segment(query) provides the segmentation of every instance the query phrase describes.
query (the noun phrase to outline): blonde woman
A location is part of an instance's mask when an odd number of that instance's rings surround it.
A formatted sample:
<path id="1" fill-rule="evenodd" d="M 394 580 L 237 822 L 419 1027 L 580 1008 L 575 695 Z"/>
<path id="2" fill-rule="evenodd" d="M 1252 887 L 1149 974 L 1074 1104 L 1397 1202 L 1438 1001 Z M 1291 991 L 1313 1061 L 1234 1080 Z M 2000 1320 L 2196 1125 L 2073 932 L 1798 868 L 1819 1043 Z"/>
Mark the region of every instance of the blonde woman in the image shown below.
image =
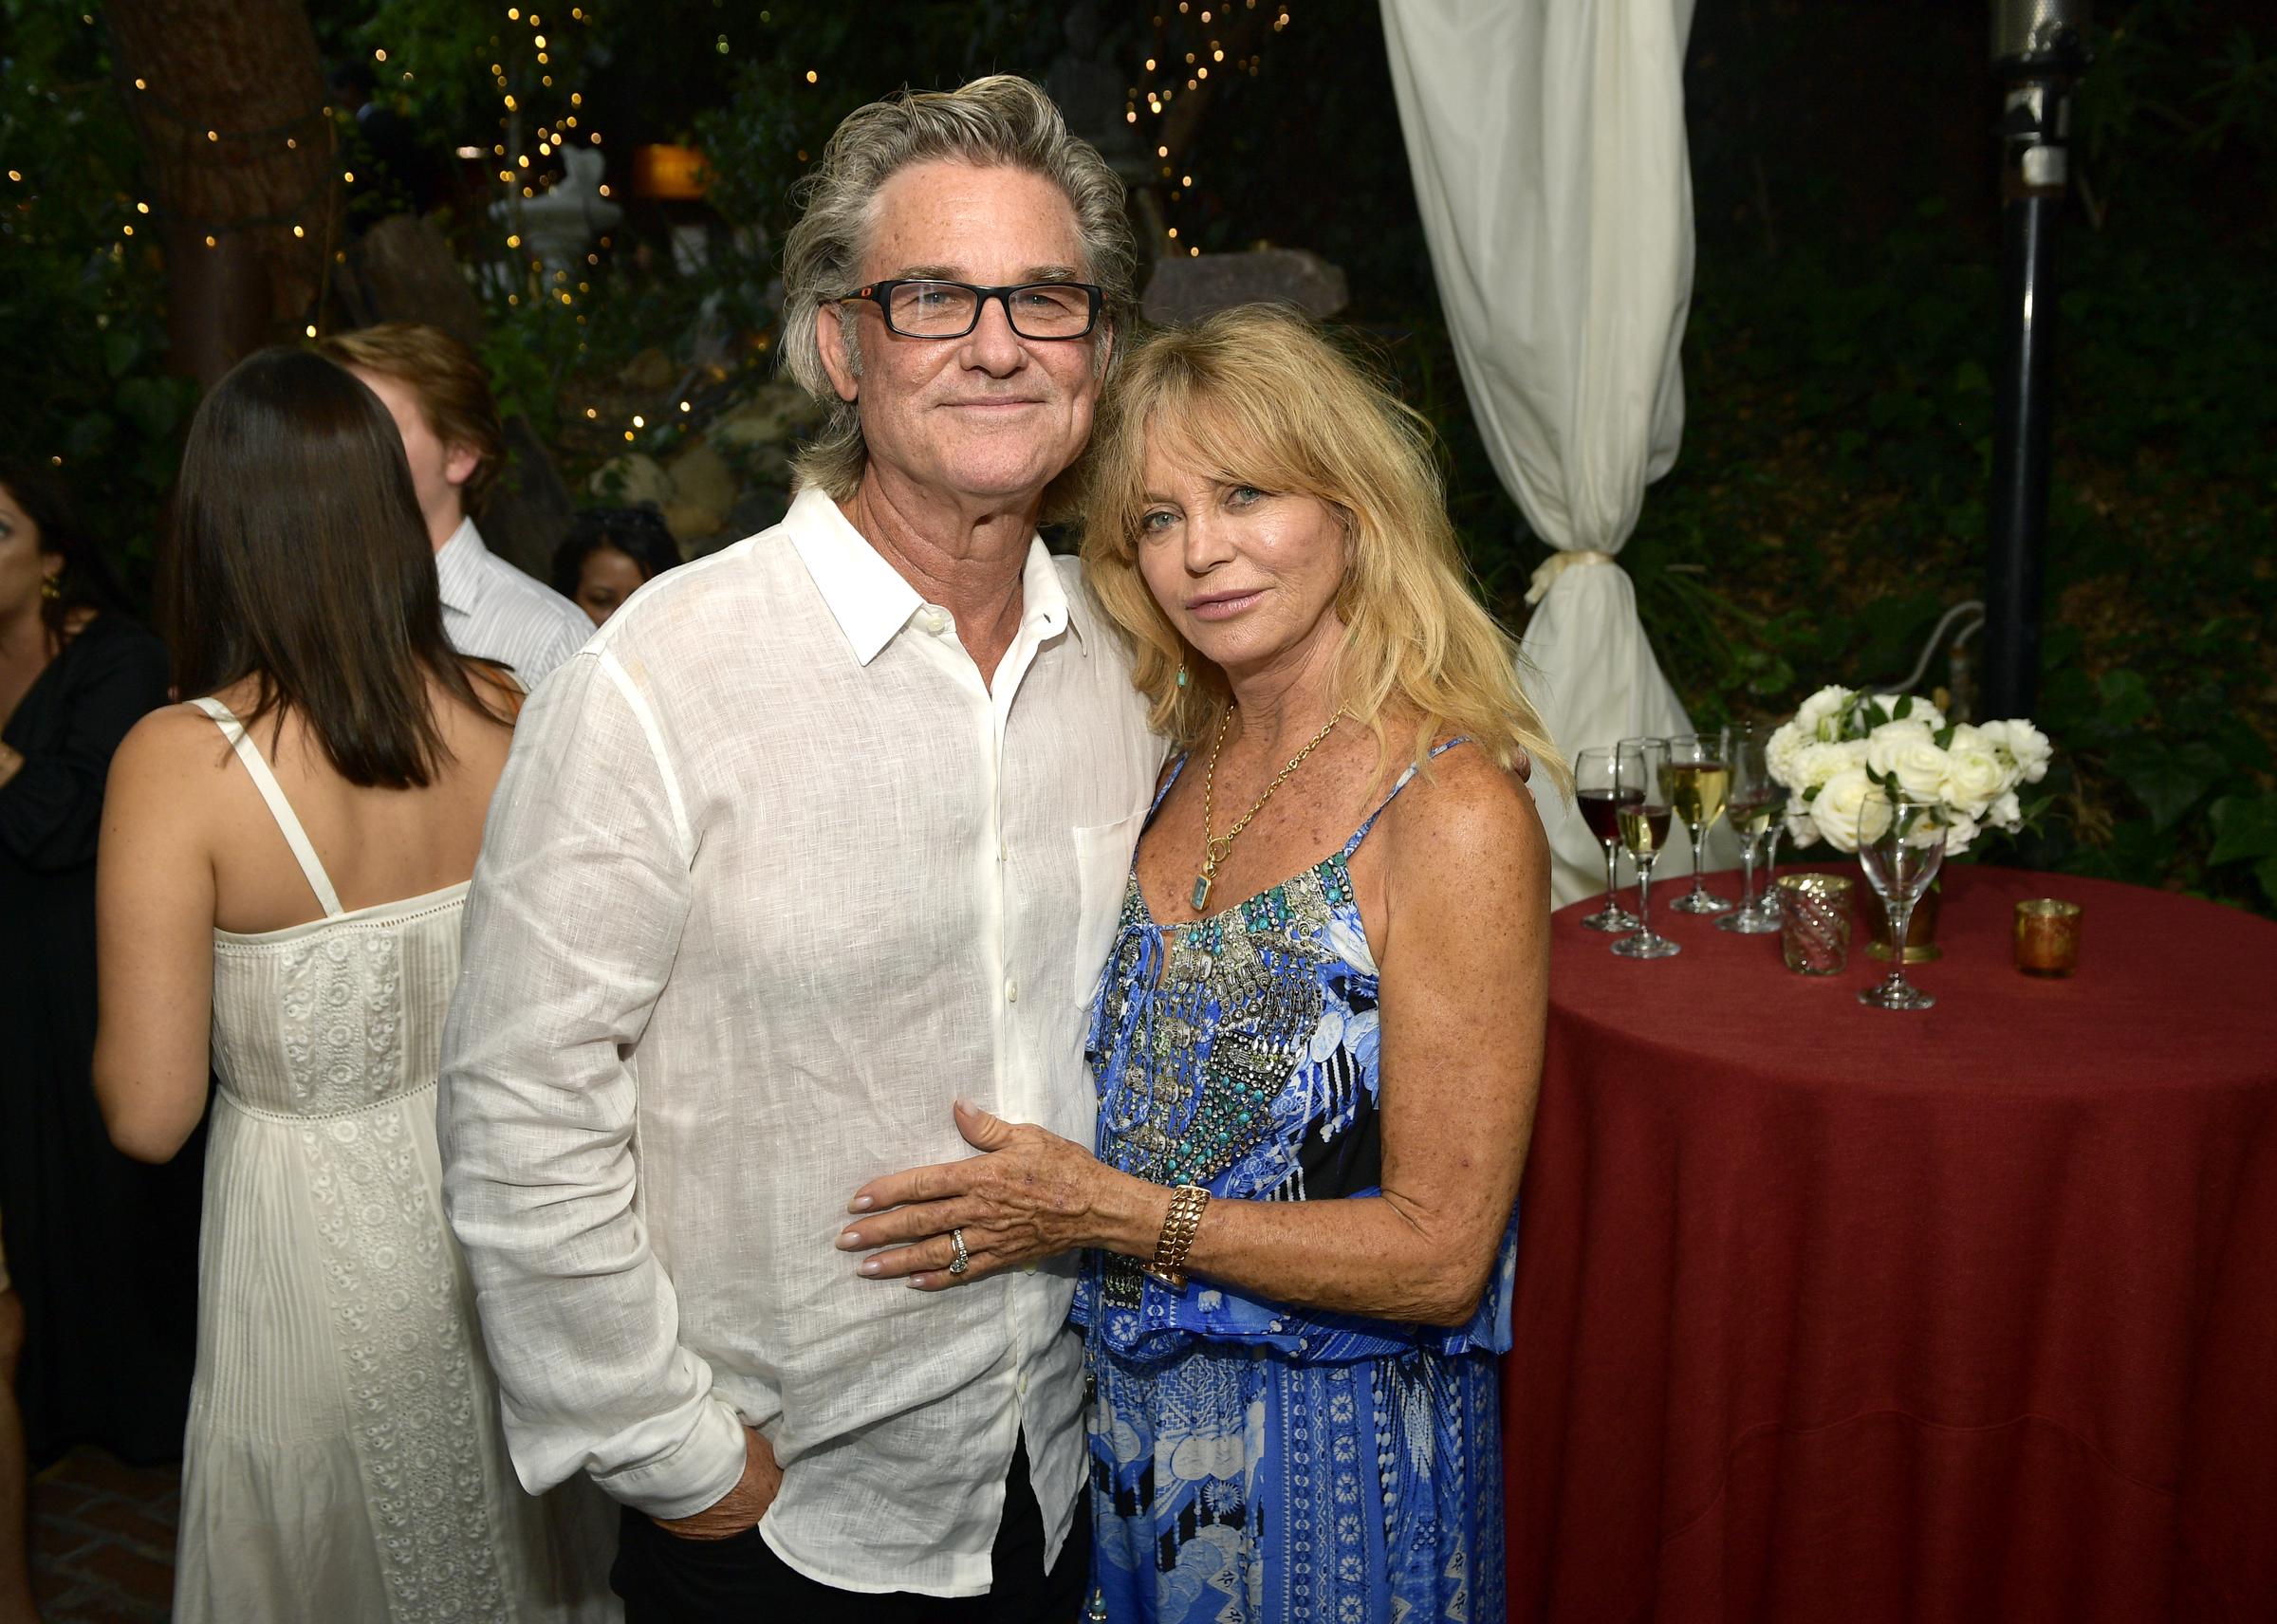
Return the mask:
<path id="1" fill-rule="evenodd" d="M 1087 1042 L 1100 1098 L 1096 1155 L 1035 1128 L 959 1109 L 959 1128 L 983 1155 L 874 1181 L 857 1193 L 841 1246 L 871 1252 L 861 1272 L 940 1290 L 1059 1252 L 1085 1247 L 1076 1308 L 1091 1360 L 1096 1618 L 1182 1620 L 1502 1616 L 1501 1474 L 1494 1355 L 1508 1347 L 1514 1207 L 1540 1074 L 1549 914 L 1546 848 L 1524 778 L 1562 770 L 1516 678 L 1515 648 L 1472 597 L 1451 533 L 1423 422 L 1298 317 L 1247 308 L 1147 339 L 1131 356 L 1094 448 L 1083 549 L 1093 591 L 1136 646 L 1135 679 L 1176 748 L 1136 854 Z"/>

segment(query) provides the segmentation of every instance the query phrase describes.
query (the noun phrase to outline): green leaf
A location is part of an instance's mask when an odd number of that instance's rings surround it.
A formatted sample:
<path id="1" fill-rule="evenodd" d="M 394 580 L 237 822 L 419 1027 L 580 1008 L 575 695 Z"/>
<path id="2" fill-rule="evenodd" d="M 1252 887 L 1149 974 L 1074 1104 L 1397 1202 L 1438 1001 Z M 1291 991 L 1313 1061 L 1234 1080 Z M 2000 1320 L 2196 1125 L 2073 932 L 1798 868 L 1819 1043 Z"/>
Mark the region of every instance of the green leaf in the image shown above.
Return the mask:
<path id="1" fill-rule="evenodd" d="M 1933 736 L 1933 742 L 1938 749 L 1948 749 L 1956 732 L 1958 724 L 1949 722 L 1945 727 L 1937 730 Z"/>
<path id="2" fill-rule="evenodd" d="M 1814 801 L 1822 791 L 1823 785 L 1813 785 L 1804 791 L 1801 799 L 1806 804 Z"/>
<path id="3" fill-rule="evenodd" d="M 1912 695 L 1908 694 L 1900 697 L 1892 713 L 1894 720 L 1904 720 L 1910 715 L 1914 703 Z"/>
<path id="4" fill-rule="evenodd" d="M 2249 859 L 2277 857 L 2277 796 L 2246 797 L 2231 795 L 2213 801 L 2208 811 L 2216 838 L 2206 860 L 2212 865 Z"/>
<path id="5" fill-rule="evenodd" d="M 2097 686 L 2103 711 L 2102 721 L 2109 726 L 2122 728 L 2136 725 L 2151 714 L 2155 707 L 2153 697 L 2145 680 L 2134 671 L 2120 670 L 2106 674 Z"/>
<path id="6" fill-rule="evenodd" d="M 2218 780 L 2218 768 L 2211 775 L 2206 769 L 2208 765 L 2194 752 L 2172 750 L 2156 739 L 2138 735 L 2113 747 L 2105 758 L 2108 769 L 2121 781 L 2150 813 L 2153 831 L 2168 831 Z"/>
<path id="7" fill-rule="evenodd" d="M 175 429 L 179 417 L 177 395 L 166 379 L 145 376 L 125 378 L 117 389 L 116 403 L 120 415 L 132 422 L 140 433 L 151 439 L 164 439 Z"/>

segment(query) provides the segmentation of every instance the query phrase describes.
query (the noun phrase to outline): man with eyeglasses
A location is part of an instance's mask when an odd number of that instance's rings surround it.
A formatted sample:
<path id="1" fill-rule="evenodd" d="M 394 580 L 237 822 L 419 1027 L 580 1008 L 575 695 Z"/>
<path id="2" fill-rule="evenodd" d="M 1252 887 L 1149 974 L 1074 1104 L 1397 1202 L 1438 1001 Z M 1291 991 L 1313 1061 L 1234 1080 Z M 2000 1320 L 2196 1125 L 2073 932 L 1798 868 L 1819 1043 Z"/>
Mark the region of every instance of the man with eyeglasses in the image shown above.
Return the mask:
<path id="1" fill-rule="evenodd" d="M 1134 253 L 1117 179 L 1032 84 L 1000 76 L 945 94 L 905 94 L 855 112 L 829 144 L 785 256 L 787 365 L 829 411 L 784 524 L 644 586 L 524 710 L 474 881 L 440 1101 L 450 1213 L 474 1278 L 517 1471 L 533 1491 L 585 1470 L 623 1504 L 615 1581 L 631 1619 L 1072 1619 L 1082 1600 L 1088 1548 L 1081 1347 L 1065 1327 L 1071 1272 L 987 1273 L 926 1293 L 864 1279 L 834 1245 L 852 1191 L 877 1174 L 967 1154 L 951 1115 L 955 1099 L 1088 1142 L 1095 1105 L 1082 1053 L 1091 994 L 1161 755 L 1119 644 L 1070 561 L 1049 557 L 1035 533 L 1048 492 L 1083 448 L 1129 293 Z"/>

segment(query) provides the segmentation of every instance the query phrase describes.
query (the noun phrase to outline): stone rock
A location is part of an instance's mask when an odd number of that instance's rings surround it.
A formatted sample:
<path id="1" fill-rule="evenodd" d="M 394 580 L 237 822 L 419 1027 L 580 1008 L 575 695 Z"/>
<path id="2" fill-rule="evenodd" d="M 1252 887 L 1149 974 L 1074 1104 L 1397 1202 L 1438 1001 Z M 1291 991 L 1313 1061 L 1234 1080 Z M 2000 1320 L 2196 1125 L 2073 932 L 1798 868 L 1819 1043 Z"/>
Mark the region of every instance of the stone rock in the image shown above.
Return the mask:
<path id="1" fill-rule="evenodd" d="M 662 519 L 675 539 L 696 557 L 715 549 L 693 545 L 720 532 L 725 517 L 724 512 L 680 499 L 675 499 L 661 504 Z"/>
<path id="2" fill-rule="evenodd" d="M 1342 269 L 1305 249 L 1268 249 L 1241 252 L 1158 260 L 1142 297 L 1143 315 L 1154 323 L 1182 323 L 1243 304 L 1272 303 L 1292 304 L 1317 320 L 1333 315 L 1349 302 L 1348 286 Z"/>
<path id="3" fill-rule="evenodd" d="M 786 381 L 775 381 L 761 385 L 746 399 L 713 421 L 706 432 L 706 438 L 718 448 L 733 451 L 786 444 L 823 420 L 823 410 L 799 386 Z"/>
<path id="4" fill-rule="evenodd" d="M 672 478 L 655 459 L 638 452 L 620 455 L 596 470 L 587 486 L 592 494 L 613 505 L 633 506 L 647 500 L 663 508 L 676 494 Z"/>
<path id="5" fill-rule="evenodd" d="M 629 388 L 654 393 L 667 389 L 675 382 L 677 375 L 670 359 L 661 349 L 651 345 L 635 355 L 620 374 L 620 381 Z"/>
<path id="6" fill-rule="evenodd" d="M 671 462 L 665 470 L 672 487 L 673 501 L 707 511 L 713 519 L 705 533 L 725 520 L 735 500 L 738 485 L 733 473 L 717 451 L 699 438 Z"/>
<path id="7" fill-rule="evenodd" d="M 408 215 L 384 218 L 362 235 L 350 253 L 349 271 L 363 304 L 362 324 L 401 321 L 420 322 L 440 327 L 479 354 L 485 332 L 482 309 L 445 236 L 431 221 Z"/>

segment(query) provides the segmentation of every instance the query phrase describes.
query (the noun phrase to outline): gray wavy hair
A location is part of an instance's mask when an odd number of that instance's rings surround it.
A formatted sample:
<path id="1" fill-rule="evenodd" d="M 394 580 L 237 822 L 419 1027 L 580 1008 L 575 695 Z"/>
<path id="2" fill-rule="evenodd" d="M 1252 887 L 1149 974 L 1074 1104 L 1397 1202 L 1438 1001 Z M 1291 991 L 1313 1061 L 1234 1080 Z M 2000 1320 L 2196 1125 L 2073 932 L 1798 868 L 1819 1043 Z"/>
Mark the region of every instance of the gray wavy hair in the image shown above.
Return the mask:
<path id="1" fill-rule="evenodd" d="M 804 210 L 784 244 L 783 367 L 827 414 L 824 425 L 792 461 L 797 484 L 817 486 L 838 500 L 854 493 L 868 460 L 856 403 L 841 400 L 823 366 L 816 344 L 822 309 L 855 285 L 875 217 L 878 190 L 893 174 L 912 164 L 943 159 L 1021 168 L 1056 183 L 1073 208 L 1091 279 L 1103 289 L 1102 320 L 1112 335 L 1131 306 L 1137 248 L 1123 209 L 1124 185 L 1092 146 L 1070 133 L 1059 109 L 1038 86 L 1019 76 L 994 74 L 948 92 L 903 92 L 859 108 L 843 120 L 827 142 L 814 172 L 801 183 Z M 841 310 L 850 356 L 860 364 L 852 320 Z"/>

